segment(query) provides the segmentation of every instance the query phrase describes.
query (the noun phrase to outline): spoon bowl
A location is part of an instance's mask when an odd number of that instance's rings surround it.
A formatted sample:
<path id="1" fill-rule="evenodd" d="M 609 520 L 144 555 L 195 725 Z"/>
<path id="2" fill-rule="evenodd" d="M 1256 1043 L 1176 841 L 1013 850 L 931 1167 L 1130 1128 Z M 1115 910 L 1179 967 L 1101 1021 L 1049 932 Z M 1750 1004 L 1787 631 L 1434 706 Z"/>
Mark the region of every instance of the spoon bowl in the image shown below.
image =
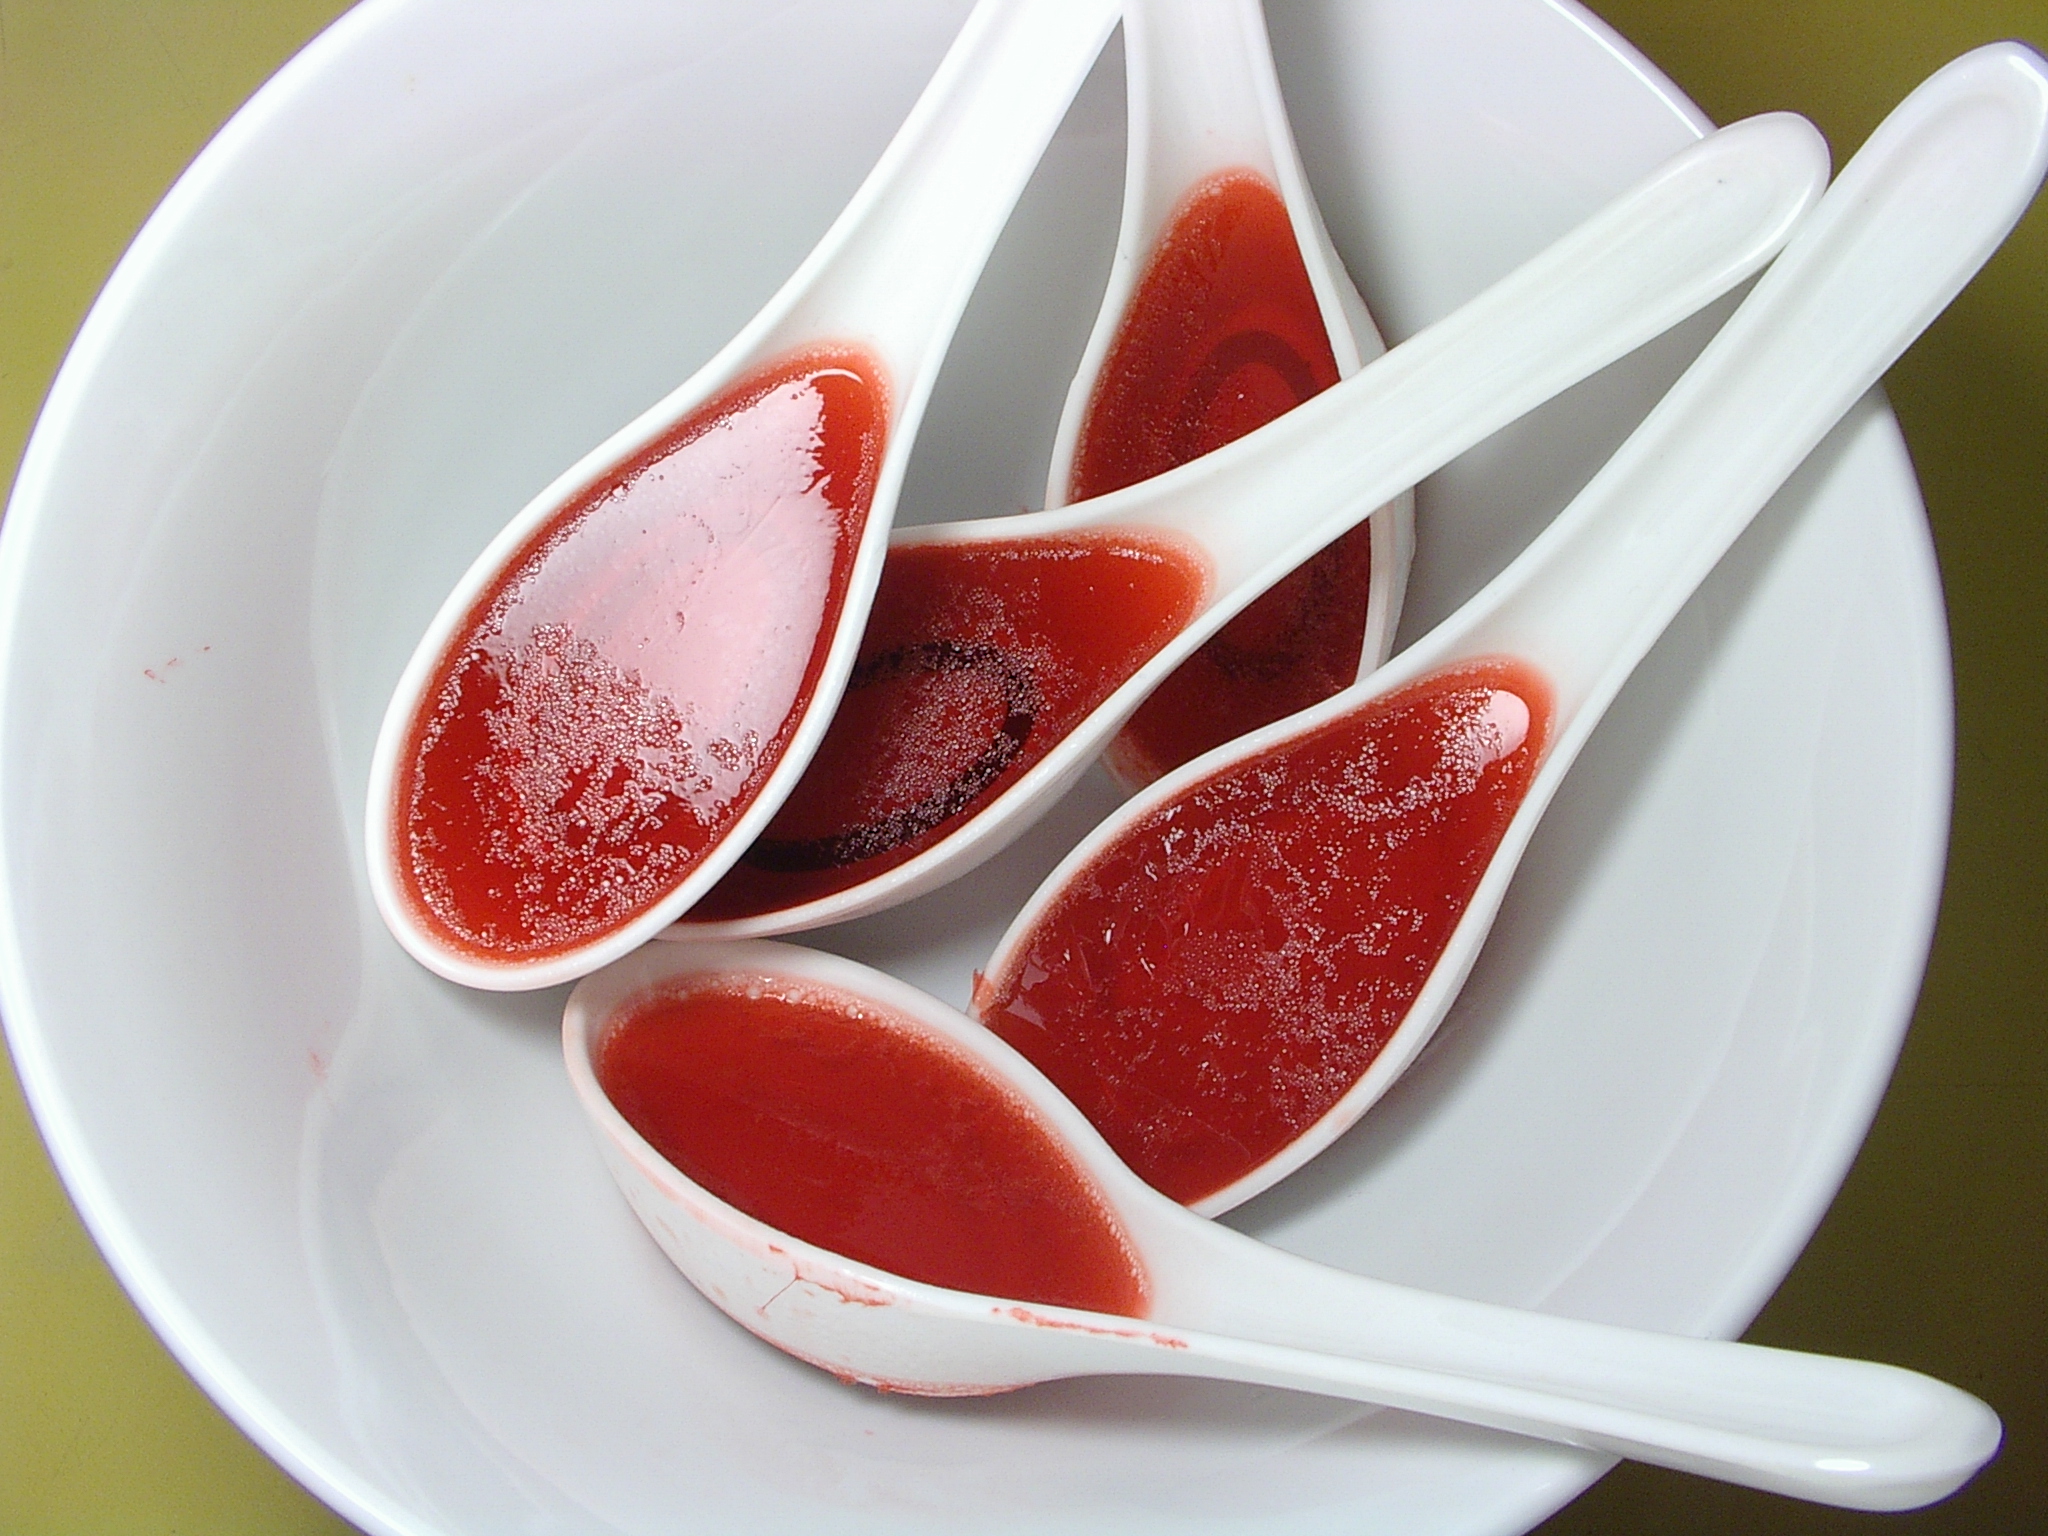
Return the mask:
<path id="1" fill-rule="evenodd" d="M 1970 1395 L 1910 1371 L 1737 1344 L 1648 1334 L 1409 1290 L 1302 1261 L 1193 1214 L 1138 1181 L 1046 1079 L 996 1038 L 919 990 L 848 960 L 779 943 L 738 942 L 651 947 L 579 983 L 564 1013 L 567 1070 L 612 1174 L 643 1224 L 693 1284 L 729 1316 L 777 1347 L 848 1380 L 920 1395 L 977 1395 L 1064 1377 L 1100 1374 L 1200 1375 L 1305 1390 L 1419 1411 L 1633 1457 L 1788 1494 L 1866 1509 L 1909 1508 L 1947 1495 L 1988 1459 L 2000 1440 L 1997 1417 Z M 1055 1142 L 1108 1208 L 1142 1273 L 1144 1295 L 1128 1317 L 946 1289 L 848 1259 L 760 1221 L 695 1184 L 644 1140 L 608 1098 L 597 1073 L 608 1030 L 623 1011 L 665 990 L 707 983 L 758 988 L 791 982 L 838 1002 L 857 1029 L 970 1064 Z"/>
<path id="2" fill-rule="evenodd" d="M 1601 716 L 1658 636 L 1753 516 L 1999 245 L 2031 201 L 2048 163 L 2048 63 L 2019 44 L 1975 50 L 1937 72 L 1884 121 L 1707 349 L 1573 503 L 1492 583 L 1386 667 L 1329 701 L 1191 762 L 1118 809 L 1047 878 L 1000 942 L 977 991 L 975 1013 L 1044 1067 L 1140 1172 L 1208 1215 L 1230 1210 L 1329 1147 L 1417 1057 L 1462 988 L 1538 823 Z M 1446 740 L 1442 761 L 1478 760 L 1471 789 L 1431 805 L 1439 826 L 1463 817 L 1479 829 L 1489 793 L 1509 808 L 1459 849 L 1462 890 L 1402 891 L 1392 845 L 1425 833 L 1374 810 L 1327 841 L 1378 848 L 1342 879 L 1372 898 L 1347 925 L 1326 888 L 1273 929 L 1286 892 L 1307 870 L 1293 829 L 1308 802 L 1364 795 L 1327 744 L 1356 740 L 1361 761 L 1390 761 L 1382 724 L 1444 678 L 1483 690 L 1465 736 Z M 1205 1001 L 1204 956 L 1231 954 L 1307 947 L 1316 961 L 1260 994 L 1257 1012 Z M 1168 1089 L 1148 1074 L 1181 1056 L 1180 1021 L 1204 1040 L 1226 1039 L 1247 1065 L 1235 1076 L 1202 1055 L 1203 1082 Z M 1321 965 L 1354 950 L 1403 962 L 1349 988 L 1333 1007 Z M 1138 958 L 1113 952 L 1150 924 L 1171 929 L 1181 953 Z M 1114 998 L 1123 963 L 1148 970 L 1142 1014 Z M 1231 892 L 1197 930 L 1183 918 L 1194 886 Z M 1273 1113 L 1217 1151 L 1219 1126 L 1248 1126 L 1242 1102 Z M 1320 777 L 1282 785 L 1288 755 L 1315 762 Z M 1112 944 L 1087 901 L 1113 908 L 1122 927 Z M 1373 796 L 1410 795 L 1412 785 L 1374 783 Z M 1282 1106 L 1280 1096 L 1306 1077 L 1316 1087 Z"/>

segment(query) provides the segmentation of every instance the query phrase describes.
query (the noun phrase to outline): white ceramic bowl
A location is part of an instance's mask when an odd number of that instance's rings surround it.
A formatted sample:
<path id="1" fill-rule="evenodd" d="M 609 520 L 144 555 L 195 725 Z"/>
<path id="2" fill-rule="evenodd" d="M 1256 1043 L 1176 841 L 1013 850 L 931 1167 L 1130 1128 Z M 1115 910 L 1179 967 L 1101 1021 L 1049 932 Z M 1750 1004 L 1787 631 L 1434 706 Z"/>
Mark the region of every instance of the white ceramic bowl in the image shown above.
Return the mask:
<path id="1" fill-rule="evenodd" d="M 1292 1532 L 1509 1533 L 1531 1525 L 1601 1470 L 1598 1458 L 1312 1398 L 1195 1383 L 1090 1380 L 971 1403 L 904 1400 L 844 1387 L 735 1329 L 682 1283 L 611 1188 L 559 1067 L 556 995 L 464 993 L 405 960 L 369 909 L 358 851 L 365 765 L 382 703 L 426 617 L 497 524 L 566 463 L 691 371 L 778 283 L 860 179 L 960 21 L 962 0 L 614 3 L 511 9 L 477 0 L 372 0 L 291 63 L 214 141 L 136 241 L 84 328 L 34 436 L 0 542 L 0 997 L 25 1085 L 70 1188 L 125 1283 L 183 1361 L 262 1445 L 371 1532 Z M 1761 1305 L 1831 1198 L 1884 1085 L 1924 962 L 1945 835 L 1950 731 L 1944 634 L 1931 551 L 1897 430 L 1876 403 L 1850 421 L 1740 544 L 1628 687 L 1549 817 L 1465 997 L 1425 1059 L 1361 1127 L 1315 1165 L 1230 1219 L 1290 1248 L 1392 1279 L 1639 1325 L 1731 1334 Z M 1477 290 L 1696 132 L 1700 119 L 1642 60 L 1565 0 L 1272 0 L 1270 24 L 1307 164 L 1338 244 L 1395 338 Z M 965 325 L 906 493 L 913 518 L 978 514 L 1032 498 L 1114 231 L 1122 110 L 1113 59 L 1074 111 Z M 1684 360 L 1684 337 L 1612 369 L 1423 487 L 1409 634 L 1449 611 L 1560 506 Z M 1031 840 L 961 885 L 824 938 L 957 1001 L 1012 909 L 1110 796 L 1093 780 Z"/>

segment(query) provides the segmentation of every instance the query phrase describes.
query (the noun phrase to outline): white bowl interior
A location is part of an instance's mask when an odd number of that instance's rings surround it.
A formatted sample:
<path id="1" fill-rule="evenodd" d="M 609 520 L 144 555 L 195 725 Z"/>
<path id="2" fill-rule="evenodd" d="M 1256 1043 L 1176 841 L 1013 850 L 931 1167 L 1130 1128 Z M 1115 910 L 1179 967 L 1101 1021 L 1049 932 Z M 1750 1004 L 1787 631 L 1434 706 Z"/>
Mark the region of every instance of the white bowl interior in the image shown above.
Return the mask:
<path id="1" fill-rule="evenodd" d="M 1598 1474 L 1602 1459 L 1301 1396 L 1191 1383 L 1092 1380 L 982 1401 L 917 1402 L 844 1387 L 734 1329 L 671 1270 L 612 1189 L 560 1072 L 560 996 L 465 993 L 406 961 L 370 911 L 358 849 L 367 758 L 386 694 L 436 603 L 499 523 L 564 465 L 690 372 L 768 296 L 859 182 L 959 24 L 963 0 L 773 6 L 645 0 L 507 12 L 472 0 L 372 0 L 298 58 L 221 134 L 143 232 L 84 328 L 30 446 L 0 548 L 0 991 L 24 1081 L 70 1188 L 131 1291 L 203 1384 L 286 1465 L 371 1531 L 1113 1531 L 1498 1533 L 1525 1529 Z M 1835 435 L 1683 613 L 1616 706 L 1550 815 L 1461 1004 L 1417 1069 L 1335 1151 L 1230 1219 L 1289 1248 L 1389 1278 L 1648 1326 L 1727 1334 L 1744 1325 L 1802 1246 L 1856 1149 L 1892 1062 L 1925 956 L 1946 829 L 1950 724 L 1943 614 L 1913 479 L 1890 415 L 1874 399 Z M 1560 232 L 1698 131 L 1698 115 L 1596 21 L 1552 0 L 1271 0 L 1270 25 L 1308 167 L 1337 243 L 1392 338 L 1408 335 Z M 939 387 L 904 507 L 919 522 L 1030 504 L 1113 238 L 1123 142 L 1115 48 L 1074 110 L 995 260 Z M 1477 589 L 1587 477 L 1704 335 L 1699 325 L 1603 374 L 1422 487 L 1408 638 Z M 1036 878 L 1113 800 L 1094 776 L 1029 839 L 958 887 L 818 938 L 955 1000 Z"/>

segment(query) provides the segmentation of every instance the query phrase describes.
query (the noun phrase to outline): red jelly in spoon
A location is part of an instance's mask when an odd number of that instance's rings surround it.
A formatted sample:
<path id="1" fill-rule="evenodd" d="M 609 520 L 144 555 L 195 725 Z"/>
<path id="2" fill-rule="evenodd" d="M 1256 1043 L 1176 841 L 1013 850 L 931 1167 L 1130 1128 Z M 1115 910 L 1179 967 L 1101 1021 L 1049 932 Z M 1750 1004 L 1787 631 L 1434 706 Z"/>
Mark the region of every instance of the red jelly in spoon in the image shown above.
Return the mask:
<path id="1" fill-rule="evenodd" d="M 1442 952 L 1528 787 L 1545 749 L 1553 707 L 1550 685 L 1527 664 L 1496 658 L 1444 670 L 1216 774 L 1139 821 L 1065 884 L 999 973 L 978 984 L 975 1014 L 1040 1068 L 1082 1110 L 1124 1160 L 1156 1189 L 1186 1204 L 1236 1183 L 1310 1128 L 1358 1081 L 1397 1028 Z"/>
<path id="2" fill-rule="evenodd" d="M 768 1225 L 855 1261 L 910 1279 L 974 1293 L 1136 1317 L 1147 1311 L 1148 1287 L 1135 1251 L 1106 1200 L 1028 1104 L 966 1054 L 873 1004 L 820 987 L 754 977 L 714 976 L 677 984 L 626 1007 L 602 1039 L 595 1070 L 605 1094 L 637 1132 L 693 1182 Z"/>
<path id="3" fill-rule="evenodd" d="M 1284 202 L 1269 182 L 1247 170 L 1205 179 L 1186 196 L 1155 248 L 1097 378 L 1078 444 L 1069 494 L 1076 501 L 1108 493 L 1201 456 L 1270 421 L 1338 381 L 1338 368 Z M 1146 782 L 1215 746 L 1320 701 L 1356 680 L 1367 620 L 1371 533 L 1363 524 L 1346 533 L 1247 608 L 1176 670 L 1137 712 L 1111 748 L 1111 761 L 1132 782 Z"/>
<path id="4" fill-rule="evenodd" d="M 486 959 L 537 959 L 592 942 L 637 917 L 673 890 L 752 802 L 781 755 L 822 670 L 875 484 L 888 418 L 887 389 L 876 362 L 860 351 L 834 347 L 805 353 L 747 377 L 569 501 L 479 597 L 442 658 L 406 737 L 396 795 L 397 878 L 418 919 L 451 947 Z"/>
<path id="5" fill-rule="evenodd" d="M 1178 541 L 1159 535 L 1099 532 L 1057 537 L 904 546 L 890 551 L 851 679 L 822 747 L 765 833 L 685 919 L 719 920 L 781 910 L 858 884 L 901 864 L 949 833 L 975 807 L 1016 780 L 1191 620 L 1206 593 L 1206 563 Z"/>

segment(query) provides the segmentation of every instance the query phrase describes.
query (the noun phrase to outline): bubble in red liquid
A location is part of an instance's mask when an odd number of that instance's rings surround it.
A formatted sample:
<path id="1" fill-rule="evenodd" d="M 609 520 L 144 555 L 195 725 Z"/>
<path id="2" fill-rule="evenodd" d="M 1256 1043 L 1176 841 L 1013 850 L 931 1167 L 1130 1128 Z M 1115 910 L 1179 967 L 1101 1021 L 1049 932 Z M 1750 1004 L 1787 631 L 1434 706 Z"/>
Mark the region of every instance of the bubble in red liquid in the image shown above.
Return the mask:
<path id="1" fill-rule="evenodd" d="M 937 843 L 1013 783 L 1188 623 L 1207 594 L 1207 561 L 1175 538 L 1129 531 L 898 547 L 889 553 L 852 678 L 822 746 L 765 833 L 688 916 L 711 920 L 775 911 L 841 891 L 892 869 Z"/>
<path id="2" fill-rule="evenodd" d="M 1547 745 L 1553 695 L 1546 680 L 1520 661 L 1498 658 L 1444 670 L 1207 779 L 1128 829 L 1089 863 L 1040 917 L 1003 972 L 978 986 L 974 1012 L 1061 1087 L 1141 1178 L 1184 1204 L 1206 1198 L 1255 1170 L 1316 1123 L 1360 1079 L 1399 1025 L 1443 950 L 1524 795 Z"/>
<path id="3" fill-rule="evenodd" d="M 816 686 L 870 504 L 887 421 L 886 387 L 877 364 L 863 353 L 834 347 L 804 353 L 744 379 L 572 499 L 547 522 L 477 601 L 440 661 L 405 738 L 395 805 L 399 881 L 417 920 L 445 945 L 484 959 L 535 960 L 586 944 L 632 921 L 674 890 L 759 793 Z"/>
<path id="4" fill-rule="evenodd" d="M 1242 169 L 1211 177 L 1192 188 L 1167 223 L 1105 358 L 1082 426 L 1069 493 L 1074 501 L 1105 494 L 1206 454 L 1284 413 L 1337 381 L 1339 368 L 1283 200 L 1264 178 Z M 1260 597 L 1178 668 L 1134 715 L 1112 747 L 1111 762 L 1131 782 L 1146 783 L 1206 750 L 1331 696 L 1358 676 L 1368 614 L 1371 533 L 1363 524 L 1343 535 Z"/>
<path id="5" fill-rule="evenodd" d="M 1148 1306 L 1147 1280 L 1123 1227 L 1099 1190 L 1036 1110 L 968 1054 L 874 1003 L 815 985 L 731 975 L 698 978 L 652 992 L 625 1007 L 601 1039 L 596 1073 L 607 1096 L 639 1134 L 697 1185 L 773 1227 L 850 1259 L 915 1281 L 992 1296 L 1141 1318 Z"/>

